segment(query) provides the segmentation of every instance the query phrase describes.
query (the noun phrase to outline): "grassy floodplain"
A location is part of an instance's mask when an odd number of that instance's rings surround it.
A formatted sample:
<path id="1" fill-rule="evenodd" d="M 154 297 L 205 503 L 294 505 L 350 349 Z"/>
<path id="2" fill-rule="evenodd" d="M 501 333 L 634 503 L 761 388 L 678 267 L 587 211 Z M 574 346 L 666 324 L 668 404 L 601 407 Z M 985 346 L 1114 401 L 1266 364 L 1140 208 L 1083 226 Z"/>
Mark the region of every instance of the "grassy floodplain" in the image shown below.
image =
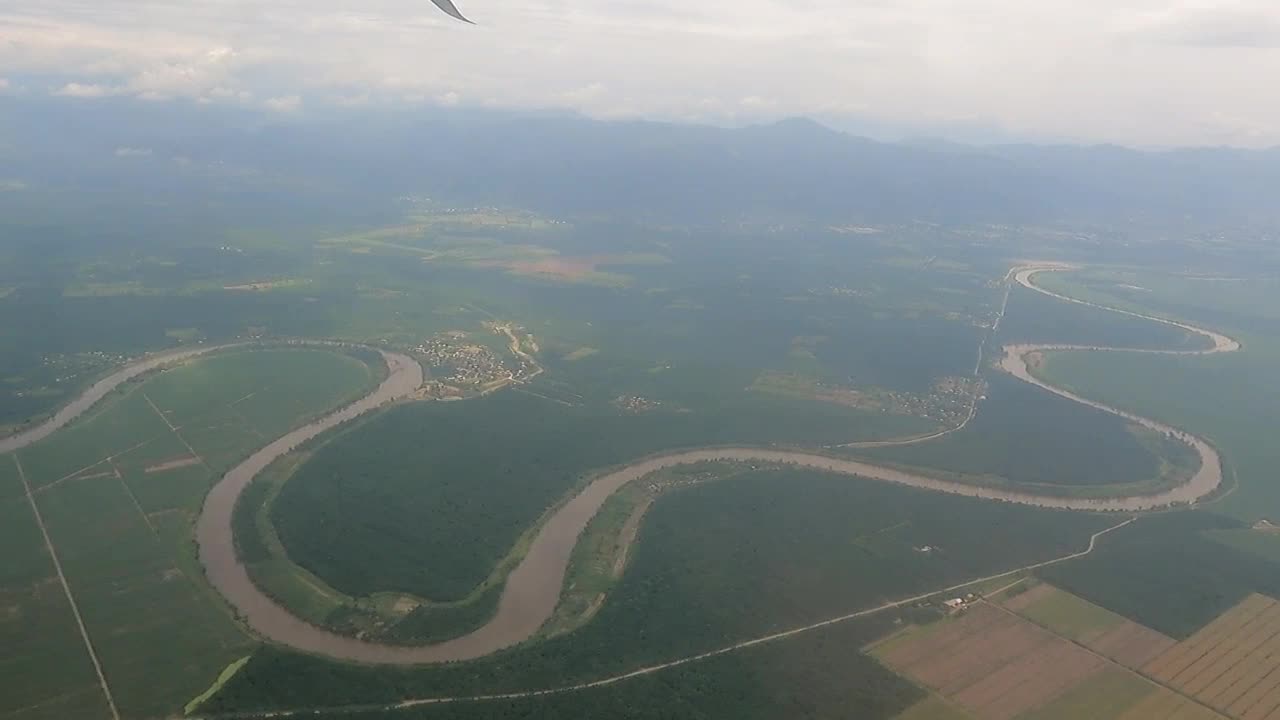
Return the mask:
<path id="1" fill-rule="evenodd" d="M 157 717 L 174 712 L 209 685 L 227 664 L 248 654 L 255 645 L 204 584 L 191 541 L 191 526 L 205 492 L 223 467 L 292 426 L 362 393 L 380 373 L 355 357 L 327 350 L 286 348 L 236 350 L 201 358 L 124 386 L 70 426 L 40 442 L 1 458 L 0 487 L 8 488 L 20 460 L 122 717 Z M 1 632 L 21 632 L 7 648 L 26 648 L 15 655 L 43 663 L 31 671 L 51 685 L 45 694 L 84 704 L 77 713 L 60 704 L 49 706 L 75 717 L 106 717 L 106 708 L 83 643 L 51 567 L 0 582 L 7 592 L 39 592 L 39 604 L 17 601 L 14 616 L 0 615 Z M 17 516 L 3 527 L 27 536 L 11 546 L 27 548 L 48 565 L 43 543 L 25 496 L 0 500 L 3 510 Z M 22 684 L 23 673 L 4 673 L 3 698 L 43 693 L 38 683 Z M 33 699 L 35 708 L 13 717 L 40 717 L 46 706 Z"/>
<path id="2" fill-rule="evenodd" d="M 1016 284 L 1011 290 L 1006 313 L 1000 324 L 998 340 L 1002 343 L 1046 343 L 1150 349 L 1196 350 L 1209 348 L 1208 338 L 1175 327 L 1098 308 L 1064 302 Z M 1035 281 L 1048 287 L 1053 284 L 1055 273 L 1041 273 Z"/>

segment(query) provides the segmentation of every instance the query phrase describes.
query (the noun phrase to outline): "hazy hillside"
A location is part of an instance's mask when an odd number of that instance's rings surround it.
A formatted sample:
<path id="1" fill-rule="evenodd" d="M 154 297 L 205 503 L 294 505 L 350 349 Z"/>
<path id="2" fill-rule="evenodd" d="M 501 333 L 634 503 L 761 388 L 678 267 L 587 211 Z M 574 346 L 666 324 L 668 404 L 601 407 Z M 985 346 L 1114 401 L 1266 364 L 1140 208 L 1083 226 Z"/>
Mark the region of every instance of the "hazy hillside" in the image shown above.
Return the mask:
<path id="1" fill-rule="evenodd" d="M 699 222 L 739 218 L 892 221 L 988 222 L 1071 221 L 1112 222 L 1158 218 L 1168 221 L 1271 222 L 1280 216 L 1274 188 L 1280 187 L 1280 151 L 1209 149 L 1153 153 L 1115 147 L 1027 146 L 970 147 L 951 144 L 887 144 L 847 135 L 803 119 L 738 129 L 642 122 L 601 122 L 570 115 L 429 109 L 412 112 L 334 111 L 293 116 L 264 116 L 234 109 L 131 102 L 0 99 L 1 179 L 34 188 L 107 185 L 158 192 L 197 187 L 235 196 L 245 190 L 287 194 L 298 191 L 355 193 L 368 198 L 413 192 L 466 203 L 501 203 L 554 212 L 602 212 Z"/>

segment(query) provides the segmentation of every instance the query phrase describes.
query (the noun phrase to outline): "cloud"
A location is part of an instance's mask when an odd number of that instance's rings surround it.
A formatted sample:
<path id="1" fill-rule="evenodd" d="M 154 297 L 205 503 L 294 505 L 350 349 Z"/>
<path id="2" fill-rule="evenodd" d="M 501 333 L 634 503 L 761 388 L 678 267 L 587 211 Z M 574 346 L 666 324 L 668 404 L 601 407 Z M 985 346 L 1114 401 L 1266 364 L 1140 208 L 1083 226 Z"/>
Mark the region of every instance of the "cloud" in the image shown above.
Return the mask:
<path id="1" fill-rule="evenodd" d="M 70 82 L 55 90 L 53 94 L 57 96 L 77 98 L 102 98 L 123 93 L 123 88 L 99 84 L 88 83 Z"/>
<path id="2" fill-rule="evenodd" d="M 4 77 L 0 77 L 0 90 L 7 90 L 10 86 L 10 81 Z"/>
<path id="3" fill-rule="evenodd" d="M 302 98 L 297 94 L 288 95 L 269 98 L 263 102 L 264 107 L 274 112 L 294 112 L 298 110 L 302 107 Z"/>
<path id="4" fill-rule="evenodd" d="M 149 148 L 119 147 L 114 150 L 114 155 L 119 158 L 140 157 L 150 157 L 154 152 Z"/>
<path id="5" fill-rule="evenodd" d="M 77 87 L 156 100 L 185 98 L 207 103 L 248 103 L 263 97 L 262 107 L 288 111 L 293 96 L 306 97 L 310 112 L 321 102 L 473 104 L 520 108 L 564 108 L 602 117 L 640 117 L 736 123 L 802 114 L 863 119 L 877 126 L 948 126 L 980 124 L 1023 136 L 1160 145 L 1213 142 L 1280 143 L 1280 96 L 1258 93 L 1258 78 L 1280 76 L 1280 54 L 1266 51 L 1279 45 L 1280 3 L 1267 0 L 858 0 L 471 0 L 464 9 L 480 26 L 465 26 L 444 16 L 425 0 L 222 0 L 194 4 L 186 0 L 146 0 L 146 24 L 138 23 L 138 0 L 43 0 L 0 12 L 0 65 L 11 79 L 27 74 L 73 78 Z M 1248 118 L 1239 134 L 1225 138 L 1206 129 L 1232 127 L 1221 118 Z"/>
<path id="6" fill-rule="evenodd" d="M 341 107 L 362 107 L 369 106 L 372 102 L 371 96 L 367 93 L 340 95 L 332 98 L 332 102 Z"/>
<path id="7" fill-rule="evenodd" d="M 1271 49 L 1280 48 L 1280 13 L 1274 8 L 1232 6 L 1209 8 L 1199 7 L 1164 13 L 1154 21 L 1148 31 L 1150 37 L 1166 42 L 1204 48 Z"/>

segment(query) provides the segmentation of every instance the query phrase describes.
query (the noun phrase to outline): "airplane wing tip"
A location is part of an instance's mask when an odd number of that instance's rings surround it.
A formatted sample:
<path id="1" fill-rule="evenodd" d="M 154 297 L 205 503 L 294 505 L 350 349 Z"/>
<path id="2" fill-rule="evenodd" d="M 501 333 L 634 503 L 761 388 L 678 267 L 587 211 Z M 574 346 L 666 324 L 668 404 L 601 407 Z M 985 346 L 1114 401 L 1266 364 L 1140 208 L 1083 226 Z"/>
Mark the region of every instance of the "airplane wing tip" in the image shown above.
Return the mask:
<path id="1" fill-rule="evenodd" d="M 431 0 L 441 11 L 454 18 L 467 24 L 475 25 L 477 24 L 464 16 L 458 9 L 452 0 Z"/>

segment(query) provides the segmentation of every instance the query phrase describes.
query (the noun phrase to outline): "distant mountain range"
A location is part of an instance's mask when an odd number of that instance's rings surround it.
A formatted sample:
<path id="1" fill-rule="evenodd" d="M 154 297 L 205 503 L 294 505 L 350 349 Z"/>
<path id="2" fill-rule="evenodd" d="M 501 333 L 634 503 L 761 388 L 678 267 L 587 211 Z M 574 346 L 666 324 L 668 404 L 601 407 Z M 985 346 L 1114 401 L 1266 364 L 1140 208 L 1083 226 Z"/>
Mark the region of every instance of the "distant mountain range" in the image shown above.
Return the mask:
<path id="1" fill-rule="evenodd" d="M 407 112 L 337 110 L 280 117 L 233 109 L 118 99 L 82 100 L 0 97 L 0 182 L 74 187 L 103 183 L 167 191 L 214 181 L 224 190 L 238 181 L 274 191 L 319 187 L 363 196 L 414 193 L 472 204 L 505 204 L 556 213 L 615 213 L 651 219 L 702 222 L 746 218 L 803 218 L 826 221 L 1041 222 L 1185 222 L 1199 225 L 1273 223 L 1280 219 L 1280 150 L 1207 149 L 1146 152 L 1111 146 L 970 146 L 938 142 L 884 143 L 844 134 L 804 118 L 738 129 L 645 122 L 605 122 L 564 114 L 435 109 Z"/>

